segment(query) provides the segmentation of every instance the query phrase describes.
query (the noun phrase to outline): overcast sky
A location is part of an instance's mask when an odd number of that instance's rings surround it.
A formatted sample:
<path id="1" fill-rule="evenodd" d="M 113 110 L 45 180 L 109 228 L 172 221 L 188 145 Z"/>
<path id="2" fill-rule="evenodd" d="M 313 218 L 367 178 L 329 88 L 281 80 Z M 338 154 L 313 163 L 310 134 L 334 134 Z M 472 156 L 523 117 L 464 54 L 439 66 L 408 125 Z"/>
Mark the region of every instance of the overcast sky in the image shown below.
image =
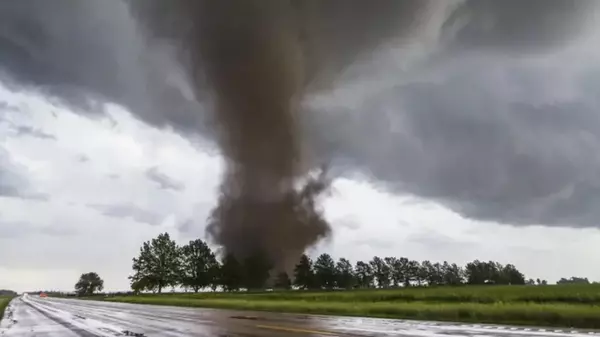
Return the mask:
<path id="1" fill-rule="evenodd" d="M 513 20 L 531 18 L 510 16 L 510 9 L 472 5 L 472 12 L 481 14 L 468 19 L 465 27 L 448 38 L 436 20 L 410 49 L 383 49 L 346 73 L 334 92 L 307 100 L 305 135 L 316 155 L 334 162 L 334 191 L 323 203 L 334 235 L 311 250 L 311 255 L 326 252 L 355 261 L 380 256 L 403 256 L 419 260 L 465 262 L 476 259 L 513 263 L 529 277 L 555 282 L 561 277 L 580 276 L 600 280 L 600 234 L 598 222 L 600 215 L 600 74 L 598 29 L 594 22 L 579 29 L 572 28 L 595 11 L 568 13 L 558 5 L 566 1 L 551 0 L 546 14 L 551 17 L 555 8 L 563 10 L 555 31 L 546 34 Z M 135 53 L 143 49 L 132 32 L 130 18 L 111 15 L 112 23 L 93 26 L 97 39 L 85 44 L 75 35 L 90 33 L 84 29 L 72 30 L 73 36 L 44 35 L 53 43 L 29 44 L 21 31 L 7 29 L 0 32 L 0 280 L 0 288 L 71 290 L 81 272 L 96 271 L 104 278 L 107 290 L 127 290 L 132 260 L 142 243 L 167 230 L 180 244 L 204 235 L 204 221 L 215 202 L 222 165 L 218 152 L 206 150 L 212 135 L 200 112 L 207 107 L 191 99 L 181 73 L 169 57 L 161 55 L 136 63 Z M 64 34 L 59 14 L 44 11 L 43 22 L 36 14 L 16 11 L 4 19 L 0 5 L 0 21 L 11 28 L 11 17 L 21 17 Z M 111 14 L 117 10 L 103 2 L 92 5 L 95 15 Z M 106 98 L 101 108 L 82 98 L 82 93 Z M 128 91 L 142 80 L 148 81 L 147 92 Z M 105 58 L 94 57 L 93 48 L 106 48 Z M 46 59 L 31 57 L 21 58 L 24 47 L 30 55 L 48 55 Z M 66 51 L 83 54 L 68 61 Z M 488 22 L 496 23 L 482 31 L 475 29 Z M 515 36 L 513 25 L 525 32 Z M 517 24 L 503 25 L 507 17 Z"/>

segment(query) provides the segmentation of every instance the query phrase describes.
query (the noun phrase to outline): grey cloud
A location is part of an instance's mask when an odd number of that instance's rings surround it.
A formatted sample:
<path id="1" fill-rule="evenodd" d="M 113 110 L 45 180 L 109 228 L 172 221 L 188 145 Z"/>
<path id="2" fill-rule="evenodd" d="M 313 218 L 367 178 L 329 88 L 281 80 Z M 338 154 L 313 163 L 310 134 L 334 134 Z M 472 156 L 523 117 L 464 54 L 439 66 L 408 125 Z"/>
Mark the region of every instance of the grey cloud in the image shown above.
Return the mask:
<path id="1" fill-rule="evenodd" d="M 598 4 L 596 0 L 529 0 L 525 1 L 517 0 L 466 0 L 446 21 L 444 25 L 444 35 L 452 49 L 485 49 L 497 52 L 528 51 L 545 51 L 568 44 L 573 38 L 585 31 L 589 23 L 594 20 L 597 14 Z"/>
<path id="2" fill-rule="evenodd" d="M 477 64 L 466 60 L 461 64 L 452 63 L 452 70 L 447 70 L 444 80 L 437 83 L 412 83 L 399 86 L 375 97 L 356 110 L 370 111 L 368 116 L 346 112 L 356 118 L 351 124 L 348 117 L 340 121 L 323 117 L 319 121 L 332 129 L 327 138 L 320 139 L 333 147 L 325 151 L 337 154 L 336 160 L 347 165 L 350 171 L 358 167 L 386 184 L 387 188 L 435 200 L 468 217 L 509 223 L 572 226 L 597 226 L 600 177 L 600 120 L 598 100 L 593 96 L 560 102 L 532 103 L 539 100 L 535 91 L 528 90 L 527 82 L 542 83 L 548 80 L 545 74 L 517 66 L 494 64 L 490 62 Z M 505 88 L 510 88 L 519 94 L 507 96 Z M 503 80 L 494 79 L 500 68 Z M 492 67 L 497 73 L 486 73 Z M 388 114 L 389 109 L 395 109 L 394 114 Z"/>
<path id="3" fill-rule="evenodd" d="M 45 194 L 35 191 L 32 187 L 26 175 L 28 169 L 16 163 L 12 160 L 8 151 L 4 148 L 0 146 L 0 197 L 20 198 L 25 199 L 43 201 L 47 200 L 49 196 Z"/>
<path id="4" fill-rule="evenodd" d="M 156 213 L 142 208 L 136 205 L 124 203 L 125 204 L 89 204 L 87 206 L 98 211 L 105 216 L 119 218 L 131 218 L 136 221 L 142 223 L 146 223 L 152 225 L 158 225 L 165 218 L 161 215 Z"/>
<path id="5" fill-rule="evenodd" d="M 175 191 L 180 191 L 184 189 L 183 183 L 177 181 L 163 173 L 156 167 L 152 167 L 147 170 L 145 174 L 147 178 L 159 185 L 161 189 L 171 189 Z"/>
<path id="6" fill-rule="evenodd" d="M 85 163 L 89 161 L 90 161 L 90 159 L 87 155 L 83 154 L 81 154 L 76 157 L 76 160 L 81 163 Z"/>
<path id="7" fill-rule="evenodd" d="M 557 69 L 570 63 L 564 60 L 540 71 L 513 61 L 526 52 L 548 53 L 559 50 L 584 31 L 587 17 L 597 9 L 599 3 L 591 0 L 501 0 L 467 0 L 446 20 L 443 37 L 444 49 L 421 71 L 442 79 L 436 84 L 409 82 L 377 95 L 358 107 L 339 113 L 324 111 L 311 112 L 307 133 L 319 158 L 333 162 L 335 172 L 352 173 L 359 171 L 392 190 L 438 201 L 466 216 L 503 222 L 577 226 L 597 226 L 596 201 L 600 192 L 599 157 L 598 87 L 600 71 L 590 72 L 581 81 L 577 100 L 553 102 L 554 93 L 542 95 L 543 89 L 555 84 L 558 95 L 564 80 L 554 75 Z M 186 80 L 172 62 L 170 50 L 157 43 L 150 50 L 137 33 L 124 4 L 119 1 L 84 2 L 75 6 L 69 0 L 57 0 L 47 4 L 33 0 L 20 0 L 17 6 L 12 2 L 0 2 L 0 69 L 16 84 L 36 87 L 67 102 L 97 113 L 99 109 L 89 105 L 92 99 L 117 102 L 129 108 L 143 121 L 159 127 L 170 126 L 185 132 L 195 131 L 207 137 L 212 137 L 210 121 L 202 106 L 185 94 Z M 166 188 L 178 188 L 159 174 L 149 171 L 147 176 Z M 101 209 L 113 217 L 127 214 L 126 206 Z M 499 68 L 502 76 L 493 77 Z"/>
<path id="8" fill-rule="evenodd" d="M 41 130 L 34 128 L 30 126 L 24 126 L 23 125 L 15 127 L 16 135 L 19 136 L 28 136 L 42 139 L 55 140 L 56 140 L 56 136 L 46 133 Z"/>
<path id="9" fill-rule="evenodd" d="M 73 228 L 70 228 L 56 224 L 49 226 L 36 226 L 30 223 L 22 221 L 5 221 L 0 218 L 0 239 L 17 239 L 29 236 L 32 236 L 40 234 L 46 236 L 61 237 L 73 235 L 77 233 Z"/>
<path id="10" fill-rule="evenodd" d="M 186 85 L 178 68 L 171 60 L 169 49 L 156 47 L 151 53 L 137 31 L 136 24 L 130 17 L 126 2 L 121 0 L 84 2 L 74 6 L 71 0 L 57 0 L 52 3 L 34 0 L 22 0 L 17 3 L 0 2 L 0 77 L 10 86 L 23 86 L 40 91 L 59 99 L 58 103 L 76 107 L 82 113 L 95 114 L 103 112 L 103 101 L 114 102 L 123 105 L 136 112 L 137 116 L 148 123 L 158 126 L 174 125 L 183 130 L 209 130 L 204 114 L 198 114 L 199 104 L 183 94 L 181 88 Z M 162 111 L 170 111 L 166 117 Z"/>

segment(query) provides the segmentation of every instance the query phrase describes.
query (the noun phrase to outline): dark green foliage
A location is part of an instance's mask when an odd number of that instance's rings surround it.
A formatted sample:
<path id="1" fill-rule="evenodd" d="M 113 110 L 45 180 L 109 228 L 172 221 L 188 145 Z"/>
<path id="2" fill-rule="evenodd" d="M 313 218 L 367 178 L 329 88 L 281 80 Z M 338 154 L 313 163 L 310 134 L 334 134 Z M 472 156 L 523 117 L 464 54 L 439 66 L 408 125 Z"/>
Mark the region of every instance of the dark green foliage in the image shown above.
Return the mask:
<path id="1" fill-rule="evenodd" d="M 269 273 L 272 268 L 272 266 L 264 254 L 258 252 L 244 260 L 242 265 L 243 273 L 243 285 L 246 289 L 251 290 L 260 290 L 265 288 L 267 281 L 269 277 Z"/>
<path id="2" fill-rule="evenodd" d="M 223 260 L 220 270 L 220 284 L 225 291 L 235 291 L 239 290 L 242 286 L 244 282 L 244 270 L 242 266 L 232 254 L 227 254 Z"/>
<path id="3" fill-rule="evenodd" d="M 133 259 L 133 265 L 134 275 L 130 277 L 132 288 L 137 291 L 149 290 L 161 293 L 164 287 L 179 285 L 182 279 L 181 272 L 181 252 L 175 241 L 171 239 L 168 233 L 162 233 L 156 238 L 144 243 L 140 249 L 140 255 Z"/>
<path id="4" fill-rule="evenodd" d="M 274 288 L 276 289 L 283 290 L 287 290 L 291 289 L 292 284 L 290 279 L 287 273 L 283 272 L 278 274 L 276 279 L 274 283 Z"/>
<path id="5" fill-rule="evenodd" d="M 216 276 L 216 267 L 218 263 L 214 254 L 205 242 L 199 239 L 191 241 L 186 245 L 181 248 L 181 270 L 180 279 L 181 283 L 184 287 L 188 287 L 192 289 L 196 292 L 209 286 L 214 283 L 214 279 Z"/>
<path id="6" fill-rule="evenodd" d="M 102 291 L 104 286 L 104 281 L 100 278 L 98 274 L 94 272 L 90 272 L 81 275 L 78 281 L 75 285 L 75 290 L 78 296 L 89 296 L 93 295 L 97 291 Z"/>
<path id="7" fill-rule="evenodd" d="M 314 281 L 314 273 L 311 259 L 304 253 L 300 258 L 300 259 L 294 270 L 294 285 L 301 289 L 309 289 L 313 287 Z"/>
<path id="8" fill-rule="evenodd" d="M 344 258 L 340 258 L 336 265 L 336 271 L 335 269 L 336 279 L 336 284 L 338 288 L 346 289 L 350 289 L 354 287 L 356 283 L 354 272 L 352 265 L 349 260 Z"/>
<path id="9" fill-rule="evenodd" d="M 329 254 L 324 253 L 320 255 L 317 259 L 314 264 L 314 272 L 316 284 L 321 288 L 328 289 L 333 289 L 336 285 L 336 269 L 335 262 Z"/>

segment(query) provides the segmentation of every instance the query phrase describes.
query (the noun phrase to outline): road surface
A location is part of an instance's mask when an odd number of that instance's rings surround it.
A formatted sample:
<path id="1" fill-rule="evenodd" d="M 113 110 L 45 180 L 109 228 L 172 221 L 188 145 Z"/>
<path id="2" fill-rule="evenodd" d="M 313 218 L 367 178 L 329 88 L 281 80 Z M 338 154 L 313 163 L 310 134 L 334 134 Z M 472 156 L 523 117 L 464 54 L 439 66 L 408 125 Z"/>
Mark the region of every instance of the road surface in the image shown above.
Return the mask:
<path id="1" fill-rule="evenodd" d="M 543 329 L 471 324 L 453 324 L 449 323 L 319 316 L 293 315 L 289 314 L 240 312 L 236 311 L 140 305 L 119 303 L 74 300 L 23 296 L 12 301 L 0 326 L 0 337 L 81 337 L 131 336 L 171 336 L 175 337 L 190 336 L 215 337 L 292 336 L 397 336 L 442 337 L 462 336 L 475 337 L 499 336 L 514 337 L 534 337 L 551 336 L 590 337 L 596 335 L 600 337 L 600 332 L 578 331 L 567 329 Z"/>

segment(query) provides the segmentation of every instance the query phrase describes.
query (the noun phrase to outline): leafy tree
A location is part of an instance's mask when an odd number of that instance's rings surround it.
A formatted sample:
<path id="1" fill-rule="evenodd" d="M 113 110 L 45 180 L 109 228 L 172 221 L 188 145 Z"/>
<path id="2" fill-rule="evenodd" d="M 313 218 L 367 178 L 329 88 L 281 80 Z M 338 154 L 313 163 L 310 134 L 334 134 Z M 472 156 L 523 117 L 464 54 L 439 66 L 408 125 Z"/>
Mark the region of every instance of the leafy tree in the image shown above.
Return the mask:
<path id="1" fill-rule="evenodd" d="M 424 280 L 424 278 L 422 278 L 420 273 L 421 267 L 418 261 L 414 260 L 408 260 L 407 262 L 406 269 L 405 278 L 406 276 L 405 282 L 405 286 L 410 286 L 412 281 L 416 281 L 420 286 Z"/>
<path id="2" fill-rule="evenodd" d="M 255 290 L 264 289 L 267 281 L 269 277 L 269 272 L 272 268 L 272 264 L 267 260 L 266 255 L 258 252 L 250 256 L 243 261 L 242 270 L 243 268 L 243 286 L 248 290 L 254 289 Z"/>
<path id="3" fill-rule="evenodd" d="M 244 271 L 242 266 L 235 257 L 231 254 L 227 254 L 223 260 L 220 270 L 220 282 L 219 282 L 225 291 L 236 291 L 240 289 L 243 284 L 244 280 Z"/>
<path id="4" fill-rule="evenodd" d="M 353 267 L 349 260 L 344 258 L 340 258 L 336 265 L 336 271 L 335 269 L 336 279 L 336 283 L 339 288 L 350 289 L 355 285 L 355 277 Z"/>
<path id="5" fill-rule="evenodd" d="M 278 274 L 274 284 L 274 288 L 277 289 L 283 289 L 287 290 L 291 289 L 292 284 L 290 279 L 287 273 L 286 272 L 282 272 Z"/>
<path id="6" fill-rule="evenodd" d="M 193 289 L 196 293 L 201 289 L 208 287 L 212 283 L 214 276 L 214 268 L 217 263 L 215 255 L 204 241 L 196 239 L 181 248 L 181 262 L 182 267 L 181 280 L 182 285 Z"/>
<path id="7" fill-rule="evenodd" d="M 400 261 L 398 258 L 394 257 L 387 257 L 385 258 L 384 259 L 385 263 L 387 264 L 390 270 L 390 279 L 392 287 L 396 287 L 400 285 L 403 281 L 404 276 L 403 275 L 403 271 L 401 267 Z"/>
<path id="8" fill-rule="evenodd" d="M 323 253 L 317 259 L 314 264 L 314 271 L 316 284 L 321 288 L 332 289 L 336 286 L 336 271 L 335 262 L 329 254 Z"/>
<path id="9" fill-rule="evenodd" d="M 168 233 L 158 234 L 158 237 L 144 243 L 140 249 L 139 257 L 133 259 L 133 265 L 134 275 L 129 278 L 132 280 L 132 286 L 135 285 L 139 291 L 139 287 L 142 283 L 147 290 L 157 290 L 160 294 L 164 287 L 177 285 L 180 281 L 180 250 L 174 240 L 171 239 Z"/>
<path id="10" fill-rule="evenodd" d="M 444 284 L 454 286 L 458 285 L 463 284 L 464 280 L 464 270 L 455 263 L 450 264 L 445 260 L 442 267 L 443 273 Z"/>
<path id="11" fill-rule="evenodd" d="M 586 278 L 576 277 L 572 277 L 568 279 L 562 278 L 558 281 L 557 280 L 557 284 L 590 284 L 589 280 Z"/>
<path id="12" fill-rule="evenodd" d="M 366 263 L 362 261 L 357 261 L 355 269 L 355 274 L 357 286 L 361 288 L 369 288 L 373 287 L 374 274 L 370 264 Z"/>
<path id="13" fill-rule="evenodd" d="M 103 291 L 104 282 L 97 273 L 93 272 L 88 272 L 90 273 L 85 273 L 81 275 L 78 282 L 76 283 L 75 288 L 76 293 L 80 296 L 89 296 L 98 291 Z"/>
<path id="14" fill-rule="evenodd" d="M 209 272 L 211 276 L 210 278 L 211 280 L 209 285 L 212 291 L 216 291 L 221 284 L 220 285 L 221 279 L 221 272 L 222 268 L 221 264 L 217 261 L 216 262 L 209 270 Z"/>
<path id="15" fill-rule="evenodd" d="M 507 282 L 502 284 L 519 285 L 524 285 L 526 280 L 524 274 L 521 273 L 514 265 L 510 264 L 508 264 L 501 269 L 502 278 Z"/>
<path id="16" fill-rule="evenodd" d="M 314 273 L 311 259 L 305 254 L 303 254 L 294 269 L 294 284 L 301 289 L 309 289 L 313 287 L 314 283 Z"/>
<path id="17" fill-rule="evenodd" d="M 381 288 L 385 288 L 389 287 L 390 283 L 390 267 L 386 264 L 384 260 L 379 257 L 375 256 L 369 263 L 373 271 L 374 277 L 377 283 L 377 286 Z"/>
<path id="18" fill-rule="evenodd" d="M 136 295 L 145 290 L 152 290 L 152 287 L 149 285 L 153 283 L 147 277 L 143 277 L 134 280 L 132 277 L 129 278 L 132 279 L 131 286 L 131 288 Z"/>

